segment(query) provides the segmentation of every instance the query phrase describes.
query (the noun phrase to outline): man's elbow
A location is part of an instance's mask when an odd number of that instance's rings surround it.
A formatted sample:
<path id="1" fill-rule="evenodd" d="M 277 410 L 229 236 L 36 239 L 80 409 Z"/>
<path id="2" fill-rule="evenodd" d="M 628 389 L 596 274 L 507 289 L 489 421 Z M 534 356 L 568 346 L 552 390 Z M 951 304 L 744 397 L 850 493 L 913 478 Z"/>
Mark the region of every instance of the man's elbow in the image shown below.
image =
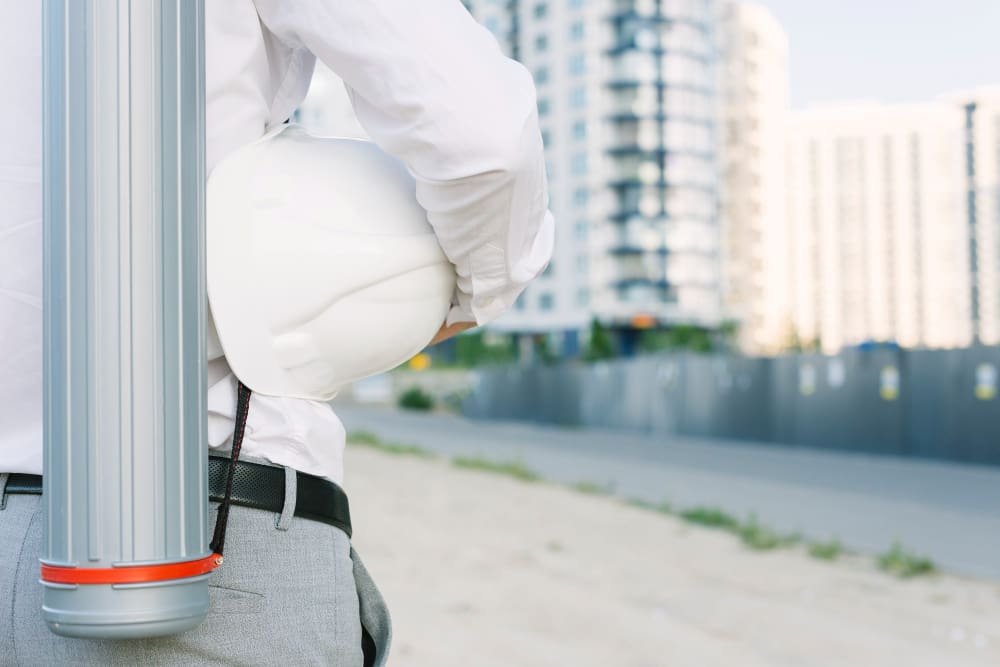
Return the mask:
<path id="1" fill-rule="evenodd" d="M 536 169 L 538 165 L 544 163 L 544 152 L 539 126 L 534 85 L 528 72 L 519 63 L 512 63 L 507 76 L 486 94 L 469 96 L 463 115 L 461 135 L 449 146 L 456 164 L 467 164 L 470 168 L 470 175 L 487 172 L 503 174 L 513 179 L 528 171 Z"/>

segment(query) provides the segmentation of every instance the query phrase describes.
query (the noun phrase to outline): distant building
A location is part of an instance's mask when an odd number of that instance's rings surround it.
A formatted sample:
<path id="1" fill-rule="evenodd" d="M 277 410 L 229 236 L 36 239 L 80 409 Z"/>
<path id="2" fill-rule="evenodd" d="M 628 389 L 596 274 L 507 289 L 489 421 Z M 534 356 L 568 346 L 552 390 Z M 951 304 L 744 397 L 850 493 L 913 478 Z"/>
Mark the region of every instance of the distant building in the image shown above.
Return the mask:
<path id="1" fill-rule="evenodd" d="M 471 0 L 465 3 L 482 23 L 493 31 L 502 47 L 532 71 L 538 90 L 539 113 L 547 151 L 552 209 L 558 220 L 556 253 L 550 271 L 529 288 L 516 309 L 496 322 L 494 329 L 520 333 L 560 331 L 562 351 L 572 354 L 580 347 L 580 335 L 594 315 L 617 330 L 623 347 L 629 348 L 637 328 L 688 323 L 715 325 L 720 321 L 719 176 L 716 5 L 714 0 L 495 1 Z"/>
<path id="2" fill-rule="evenodd" d="M 723 57 L 721 71 L 723 103 L 722 238 L 723 293 L 726 316 L 738 322 L 740 348 L 751 353 L 773 353 L 782 347 L 790 322 L 791 285 L 788 279 L 791 257 L 785 209 L 785 136 L 789 104 L 788 39 L 779 23 L 765 7 L 750 3 L 727 3 L 720 24 Z"/>
<path id="3" fill-rule="evenodd" d="M 971 281 L 970 288 L 973 334 L 978 342 L 991 345 L 1000 344 L 1000 87 L 992 87 L 949 96 L 949 100 L 961 108 L 963 116 L 963 137 L 965 216 L 968 231 Z"/>
<path id="4" fill-rule="evenodd" d="M 959 106 L 942 102 L 907 106 L 867 104 L 793 112 L 787 136 L 787 211 L 792 257 L 788 279 L 792 294 L 787 338 L 807 345 L 817 341 L 827 351 L 866 341 L 895 341 L 904 346 L 953 347 L 968 345 L 972 338 L 970 266 L 963 169 L 963 113 Z"/>
<path id="5" fill-rule="evenodd" d="M 527 353 L 539 335 L 548 336 L 548 351 L 572 357 L 581 351 L 593 316 L 614 329 L 621 350 L 633 349 L 639 330 L 689 324 L 712 327 L 729 318 L 738 322 L 742 349 L 756 354 L 817 345 L 828 351 L 866 341 L 893 341 L 905 346 L 948 347 L 1000 343 L 1000 88 L 982 88 L 921 105 L 857 104 L 788 112 L 788 41 L 780 25 L 762 5 L 722 0 L 464 0 L 476 19 L 495 35 L 502 51 L 523 63 L 534 75 L 550 185 L 550 205 L 557 219 L 557 245 L 551 266 L 489 330 L 516 335 Z M 321 66 L 297 118 L 314 132 L 364 137 L 338 78 Z"/>

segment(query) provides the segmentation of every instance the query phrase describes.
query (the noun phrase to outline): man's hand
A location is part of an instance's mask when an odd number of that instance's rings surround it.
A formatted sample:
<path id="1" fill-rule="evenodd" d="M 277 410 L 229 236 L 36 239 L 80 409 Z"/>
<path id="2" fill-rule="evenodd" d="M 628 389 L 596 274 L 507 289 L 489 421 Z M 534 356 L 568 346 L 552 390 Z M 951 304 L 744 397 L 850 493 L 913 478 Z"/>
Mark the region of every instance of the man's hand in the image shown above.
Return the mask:
<path id="1" fill-rule="evenodd" d="M 475 327 L 475 323 L 471 322 L 458 322 L 448 326 L 443 325 L 439 331 L 434 337 L 428 345 L 428 347 L 435 345 L 457 335 L 462 332 Z"/>

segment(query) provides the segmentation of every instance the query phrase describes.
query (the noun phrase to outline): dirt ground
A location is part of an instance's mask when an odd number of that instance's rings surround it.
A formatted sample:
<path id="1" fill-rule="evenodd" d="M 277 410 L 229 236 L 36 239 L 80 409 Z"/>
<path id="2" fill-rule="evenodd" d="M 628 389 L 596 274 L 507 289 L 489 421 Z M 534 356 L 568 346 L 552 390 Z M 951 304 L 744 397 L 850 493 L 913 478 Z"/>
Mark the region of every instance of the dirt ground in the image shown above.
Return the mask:
<path id="1" fill-rule="evenodd" d="M 354 446 L 348 448 L 346 488 L 351 498 L 355 544 L 386 597 L 395 620 L 391 667 L 579 667 L 786 666 L 909 666 L 948 667 L 1000 665 L 1000 582 L 971 580 L 943 574 L 902 581 L 877 570 L 871 558 L 849 557 L 833 562 L 814 561 L 801 547 L 760 553 L 747 549 L 735 537 L 632 506 L 616 499 L 590 495 L 544 483 L 527 483 L 490 473 L 458 469 L 445 462 L 393 455 Z"/>

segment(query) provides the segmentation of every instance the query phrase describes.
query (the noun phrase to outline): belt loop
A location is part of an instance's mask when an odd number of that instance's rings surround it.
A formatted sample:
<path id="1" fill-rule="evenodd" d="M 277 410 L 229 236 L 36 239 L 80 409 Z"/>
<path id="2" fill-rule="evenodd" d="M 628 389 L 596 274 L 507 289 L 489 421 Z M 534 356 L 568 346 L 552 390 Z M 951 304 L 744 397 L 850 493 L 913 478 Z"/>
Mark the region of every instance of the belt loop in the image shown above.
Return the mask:
<path id="1" fill-rule="evenodd" d="M 295 469 L 287 466 L 284 467 L 285 477 L 285 482 L 284 501 L 282 511 L 276 518 L 275 525 L 278 530 L 287 531 L 290 529 L 294 514 L 297 498 L 297 474 Z"/>
<path id="2" fill-rule="evenodd" d="M 9 473 L 0 473 L 0 510 L 4 510 L 6 505 L 6 488 L 9 478 Z"/>

